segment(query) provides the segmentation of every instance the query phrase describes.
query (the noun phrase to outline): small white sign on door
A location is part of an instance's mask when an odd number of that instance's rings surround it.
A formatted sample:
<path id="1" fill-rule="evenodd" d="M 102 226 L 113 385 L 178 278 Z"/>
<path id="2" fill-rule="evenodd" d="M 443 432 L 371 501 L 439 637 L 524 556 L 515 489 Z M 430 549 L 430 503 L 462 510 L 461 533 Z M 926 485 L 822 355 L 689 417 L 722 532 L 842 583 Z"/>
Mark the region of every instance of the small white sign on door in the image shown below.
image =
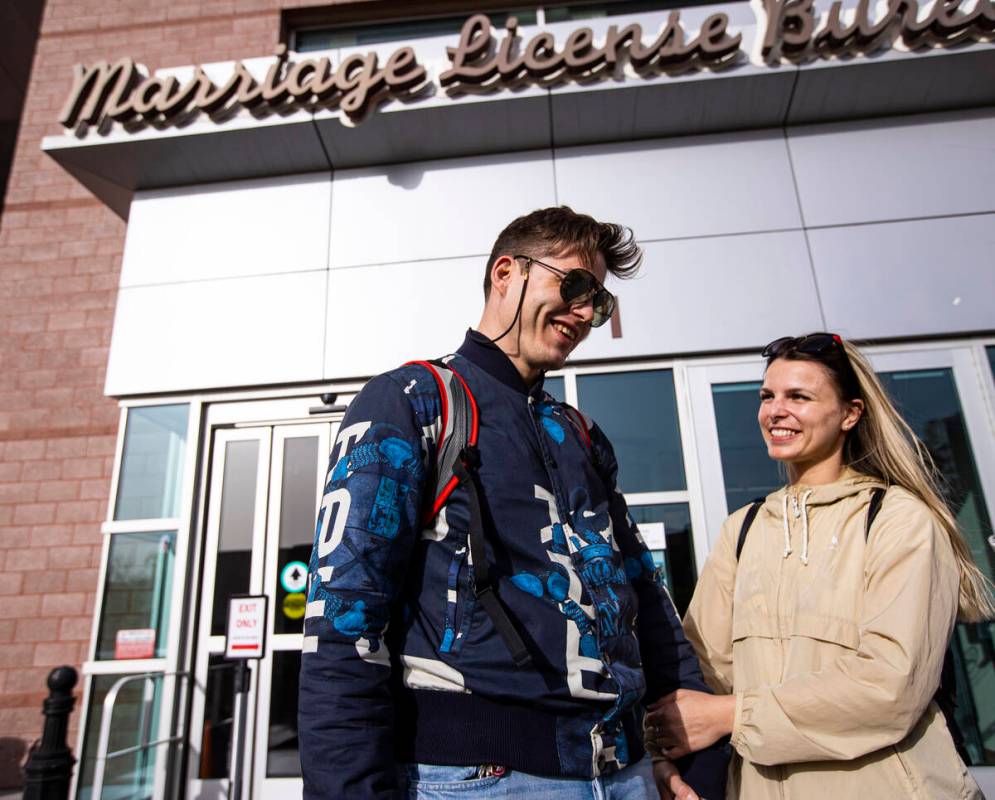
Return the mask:
<path id="1" fill-rule="evenodd" d="M 229 599 L 225 657 L 229 659 L 257 659 L 263 657 L 265 641 L 267 597 L 262 595 L 256 596 L 234 596 Z"/>
<path id="2" fill-rule="evenodd" d="M 648 549 L 652 551 L 657 550 L 666 550 L 665 526 L 663 522 L 654 522 L 652 523 L 640 523 L 638 526 L 640 533 Z"/>

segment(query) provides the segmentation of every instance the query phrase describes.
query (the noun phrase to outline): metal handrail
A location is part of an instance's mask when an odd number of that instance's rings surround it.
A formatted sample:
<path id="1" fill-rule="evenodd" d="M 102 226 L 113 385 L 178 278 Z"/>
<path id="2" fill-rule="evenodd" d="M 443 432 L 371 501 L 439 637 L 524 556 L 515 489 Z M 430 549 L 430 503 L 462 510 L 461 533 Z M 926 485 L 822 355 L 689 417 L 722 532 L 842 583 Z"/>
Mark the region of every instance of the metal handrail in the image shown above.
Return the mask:
<path id="1" fill-rule="evenodd" d="M 112 753 L 107 753 L 113 712 L 120 690 L 126 683 L 137 680 L 152 681 L 159 678 L 174 677 L 182 678 L 189 676 L 188 672 L 148 672 L 139 674 L 123 676 L 114 683 L 104 699 L 91 794 L 91 800 L 102 800 L 104 778 L 107 761 L 128 754 L 142 751 L 164 744 L 182 741 L 183 736 L 173 736 L 149 742 L 151 719 L 151 706 L 155 694 L 154 690 L 150 695 L 147 690 L 143 703 L 142 739 L 141 744 L 121 749 Z"/>

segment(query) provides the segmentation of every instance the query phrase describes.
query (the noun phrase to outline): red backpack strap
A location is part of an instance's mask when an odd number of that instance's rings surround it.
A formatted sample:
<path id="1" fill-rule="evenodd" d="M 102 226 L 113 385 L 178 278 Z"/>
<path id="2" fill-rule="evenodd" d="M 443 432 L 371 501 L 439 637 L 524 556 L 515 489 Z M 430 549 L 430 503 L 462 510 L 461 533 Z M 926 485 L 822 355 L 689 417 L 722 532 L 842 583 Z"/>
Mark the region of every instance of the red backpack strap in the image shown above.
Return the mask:
<path id="1" fill-rule="evenodd" d="M 592 450 L 592 443 L 589 426 L 587 420 L 583 414 L 565 402 L 560 403 L 567 417 L 579 432 L 581 440 L 585 445 L 589 451 Z"/>
<path id="2" fill-rule="evenodd" d="M 453 367 L 440 361 L 419 360 L 408 362 L 408 364 L 421 366 L 430 372 L 436 384 L 440 400 L 440 431 L 436 446 L 436 474 L 437 478 L 433 502 L 426 510 L 423 521 L 426 524 L 436 517 L 459 482 L 454 467 L 462 452 L 467 446 L 476 447 L 479 425 L 478 411 L 476 401 L 465 380 Z"/>

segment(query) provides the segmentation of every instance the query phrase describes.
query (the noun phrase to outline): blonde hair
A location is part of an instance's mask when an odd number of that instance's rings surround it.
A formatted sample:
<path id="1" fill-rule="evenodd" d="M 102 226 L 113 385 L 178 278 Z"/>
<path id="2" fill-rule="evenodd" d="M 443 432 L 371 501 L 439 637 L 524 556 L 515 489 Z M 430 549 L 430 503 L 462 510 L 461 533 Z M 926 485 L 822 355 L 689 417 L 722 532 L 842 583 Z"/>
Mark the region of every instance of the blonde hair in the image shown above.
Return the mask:
<path id="1" fill-rule="evenodd" d="M 992 583 L 977 566 L 957 522 L 942 495 L 937 467 L 926 447 L 895 408 L 875 372 L 858 348 L 847 341 L 842 341 L 843 347 L 859 386 L 865 409 L 858 423 L 849 433 L 844 446 L 844 462 L 858 471 L 878 478 L 889 484 L 901 486 L 918 497 L 927 505 L 949 537 L 960 572 L 959 619 L 968 622 L 978 622 L 995 617 Z"/>

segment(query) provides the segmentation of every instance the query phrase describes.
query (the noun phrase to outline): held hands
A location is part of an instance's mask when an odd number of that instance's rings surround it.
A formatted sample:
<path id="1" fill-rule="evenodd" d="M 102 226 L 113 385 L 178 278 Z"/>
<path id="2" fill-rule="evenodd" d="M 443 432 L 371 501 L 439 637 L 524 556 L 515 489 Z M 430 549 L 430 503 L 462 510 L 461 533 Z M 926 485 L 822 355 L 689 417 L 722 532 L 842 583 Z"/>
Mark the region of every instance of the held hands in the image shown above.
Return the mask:
<path id="1" fill-rule="evenodd" d="M 675 759 L 709 746 L 722 737 L 731 733 L 734 721 L 736 702 L 735 695 L 716 695 L 692 690 L 680 689 L 660 699 L 649 708 L 645 720 L 647 743 L 650 751 L 659 751 L 669 759 Z"/>
<path id="2" fill-rule="evenodd" d="M 653 763 L 653 776 L 661 800 L 701 800 L 690 786 L 683 781 L 675 765 L 670 760 L 658 760 Z"/>

